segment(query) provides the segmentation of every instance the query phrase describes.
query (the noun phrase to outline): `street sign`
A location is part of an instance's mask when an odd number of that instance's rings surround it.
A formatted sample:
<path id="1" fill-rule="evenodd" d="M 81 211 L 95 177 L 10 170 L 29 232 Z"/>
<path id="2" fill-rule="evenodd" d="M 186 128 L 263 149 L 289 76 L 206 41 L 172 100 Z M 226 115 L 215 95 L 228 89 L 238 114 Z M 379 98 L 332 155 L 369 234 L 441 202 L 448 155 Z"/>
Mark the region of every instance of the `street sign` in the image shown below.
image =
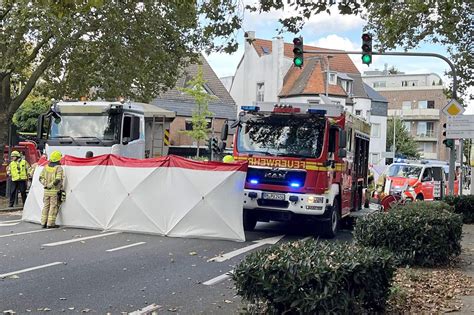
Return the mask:
<path id="1" fill-rule="evenodd" d="M 449 117 L 450 116 L 457 116 L 463 114 L 465 110 L 463 106 L 456 101 L 457 100 L 452 99 L 442 110 L 443 113 Z"/>
<path id="2" fill-rule="evenodd" d="M 458 116 L 448 116 L 446 127 L 446 139 L 474 138 L 474 115 L 460 115 Z"/>

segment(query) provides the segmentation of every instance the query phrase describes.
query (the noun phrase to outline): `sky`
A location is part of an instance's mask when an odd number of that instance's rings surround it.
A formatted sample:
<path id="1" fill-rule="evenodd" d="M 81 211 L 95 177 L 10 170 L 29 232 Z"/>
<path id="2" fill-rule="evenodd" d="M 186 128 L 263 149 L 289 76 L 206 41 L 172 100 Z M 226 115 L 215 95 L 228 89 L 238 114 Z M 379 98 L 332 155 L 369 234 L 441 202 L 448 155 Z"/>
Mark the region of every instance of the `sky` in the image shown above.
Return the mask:
<path id="1" fill-rule="evenodd" d="M 312 17 L 305 25 L 302 32 L 297 35 L 303 35 L 304 45 L 313 45 L 318 47 L 342 50 L 360 50 L 362 33 L 366 22 L 358 16 L 339 14 L 336 8 L 332 8 L 331 14 L 322 13 Z M 263 14 L 244 12 L 243 28 L 237 35 L 239 43 L 239 49 L 233 55 L 213 53 L 206 58 L 219 77 L 234 75 L 238 64 L 243 54 L 243 37 L 245 31 L 255 31 L 257 38 L 270 40 L 277 36 L 283 36 L 285 42 L 291 43 L 296 34 L 290 33 L 278 34 L 279 27 L 278 18 L 284 16 L 289 16 L 291 12 L 277 11 Z M 435 73 L 441 76 L 444 82 L 450 82 L 445 74 L 449 67 L 442 59 L 423 57 L 373 56 L 373 62 L 369 67 L 361 62 L 361 55 L 350 55 L 353 61 L 361 73 L 370 70 L 383 70 L 386 63 L 389 67 L 394 66 L 400 71 L 407 73 Z M 423 44 L 411 51 L 437 53 L 448 56 L 445 48 L 439 45 Z M 474 114 L 474 102 L 470 101 L 465 114 Z M 395 51 L 402 51 L 400 48 Z"/>

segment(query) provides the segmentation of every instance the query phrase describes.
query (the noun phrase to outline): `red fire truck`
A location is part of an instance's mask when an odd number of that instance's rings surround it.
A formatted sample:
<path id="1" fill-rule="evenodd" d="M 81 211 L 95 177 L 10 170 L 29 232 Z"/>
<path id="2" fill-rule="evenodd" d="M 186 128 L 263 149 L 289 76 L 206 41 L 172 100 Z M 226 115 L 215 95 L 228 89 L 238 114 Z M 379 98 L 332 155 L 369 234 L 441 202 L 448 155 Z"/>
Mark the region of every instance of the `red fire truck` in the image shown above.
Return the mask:
<path id="1" fill-rule="evenodd" d="M 234 125 L 237 129 L 234 140 L 234 150 L 233 154 L 235 159 L 248 161 L 249 165 L 246 179 L 244 197 L 244 228 L 251 231 L 258 221 L 287 221 L 300 219 L 314 221 L 317 228 L 316 232 L 330 238 L 336 235 L 341 219 L 362 208 L 364 197 L 363 191 L 367 184 L 370 125 L 364 121 L 346 112 L 342 105 L 324 105 L 294 104 L 292 105 L 278 105 L 265 111 L 258 106 L 243 106 L 238 119 Z"/>

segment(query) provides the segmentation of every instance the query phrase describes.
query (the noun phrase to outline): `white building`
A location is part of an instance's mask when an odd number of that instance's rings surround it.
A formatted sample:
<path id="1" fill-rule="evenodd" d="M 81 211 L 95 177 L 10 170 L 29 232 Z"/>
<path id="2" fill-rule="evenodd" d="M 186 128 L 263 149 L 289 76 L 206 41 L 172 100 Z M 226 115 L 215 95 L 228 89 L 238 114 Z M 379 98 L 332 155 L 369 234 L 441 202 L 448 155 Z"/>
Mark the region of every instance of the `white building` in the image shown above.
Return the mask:
<path id="1" fill-rule="evenodd" d="M 257 39 L 254 32 L 245 32 L 245 51 L 230 85 L 230 93 L 238 107 L 252 104 L 256 102 L 274 102 L 319 104 L 329 102 L 344 105 L 347 110 L 373 123 L 375 132 L 370 149 L 371 156 L 370 164 L 385 165 L 384 157 L 386 138 L 386 126 L 387 104 L 380 101 L 381 95 L 376 102 L 367 93 L 362 81 L 360 73 L 348 55 L 318 56 L 305 55 L 304 65 L 301 69 L 293 66 L 293 44 L 286 43 L 280 38 L 269 40 Z M 329 50 L 321 48 L 305 46 L 305 49 Z M 223 80 L 228 82 L 229 78 Z"/>

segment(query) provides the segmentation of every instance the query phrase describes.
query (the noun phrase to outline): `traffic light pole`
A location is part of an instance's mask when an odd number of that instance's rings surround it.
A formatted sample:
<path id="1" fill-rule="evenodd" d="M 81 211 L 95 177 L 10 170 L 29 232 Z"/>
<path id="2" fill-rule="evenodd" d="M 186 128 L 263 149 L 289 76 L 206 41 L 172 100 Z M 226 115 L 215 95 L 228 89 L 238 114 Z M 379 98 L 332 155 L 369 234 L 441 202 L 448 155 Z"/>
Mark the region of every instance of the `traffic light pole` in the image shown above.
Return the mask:
<path id="1" fill-rule="evenodd" d="M 398 56 L 432 57 L 441 59 L 444 61 L 450 66 L 453 79 L 452 94 L 452 99 L 457 99 L 457 87 L 458 83 L 456 71 L 453 63 L 446 57 L 442 55 L 434 53 L 414 52 L 376 52 L 374 51 L 370 54 L 375 55 Z M 449 194 L 452 195 L 454 194 L 454 182 L 455 172 L 456 152 L 455 147 L 450 148 L 449 173 L 448 188 L 449 186 Z M 311 54 L 334 55 L 352 54 L 361 55 L 367 54 L 366 52 L 358 51 L 339 51 L 341 50 L 333 51 L 329 50 L 325 51 L 311 50 L 304 50 L 303 53 Z"/>

